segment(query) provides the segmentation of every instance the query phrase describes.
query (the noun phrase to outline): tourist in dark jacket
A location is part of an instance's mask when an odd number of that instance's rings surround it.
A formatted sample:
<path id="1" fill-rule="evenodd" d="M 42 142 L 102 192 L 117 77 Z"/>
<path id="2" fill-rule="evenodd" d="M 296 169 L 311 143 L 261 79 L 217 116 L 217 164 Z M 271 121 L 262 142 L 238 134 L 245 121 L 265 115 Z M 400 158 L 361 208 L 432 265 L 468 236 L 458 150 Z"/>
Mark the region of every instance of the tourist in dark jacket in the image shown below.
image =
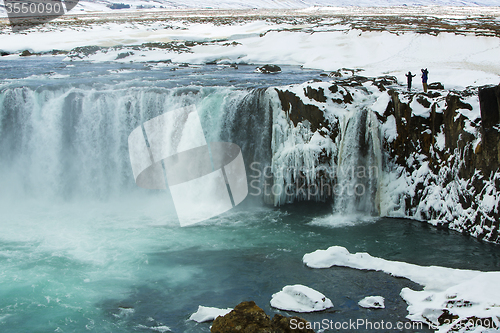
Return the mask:
<path id="1" fill-rule="evenodd" d="M 417 75 L 412 75 L 411 71 L 410 71 L 406 74 L 405 75 L 407 78 L 408 91 L 411 91 L 412 82 L 412 78 L 416 76 Z"/>
<path id="2" fill-rule="evenodd" d="M 427 88 L 428 74 L 429 73 L 427 69 L 421 69 L 422 73 L 422 80 L 423 88 L 424 92 L 427 92 Z"/>

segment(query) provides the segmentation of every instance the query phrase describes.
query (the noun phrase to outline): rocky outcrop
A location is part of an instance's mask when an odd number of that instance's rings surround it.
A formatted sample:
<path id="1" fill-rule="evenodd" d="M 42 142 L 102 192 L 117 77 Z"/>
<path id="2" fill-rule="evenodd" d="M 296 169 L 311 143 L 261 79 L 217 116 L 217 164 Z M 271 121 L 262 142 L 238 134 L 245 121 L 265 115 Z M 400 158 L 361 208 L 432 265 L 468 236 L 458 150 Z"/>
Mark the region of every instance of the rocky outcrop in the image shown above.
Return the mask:
<path id="1" fill-rule="evenodd" d="M 303 326 L 298 324 L 300 323 L 306 327 L 307 321 L 297 317 L 290 318 L 277 314 L 271 319 L 265 312 L 252 301 L 247 302 L 243 302 L 238 305 L 229 313 L 223 317 L 219 316 L 214 321 L 211 328 L 211 333 L 314 333 L 313 329 L 298 329 Z"/>
<path id="2" fill-rule="evenodd" d="M 290 174 L 274 178 L 274 183 L 284 188 L 294 184 L 308 189 L 322 187 L 334 188 L 342 183 L 375 190 L 366 197 L 374 201 L 379 214 L 385 216 L 403 216 L 427 221 L 434 225 L 453 229 L 486 241 L 499 242 L 500 200 L 500 86 L 473 87 L 460 91 L 445 90 L 441 83 L 434 83 L 428 92 L 409 92 L 392 77 L 364 78 L 354 74 L 350 77 L 342 77 L 330 82 L 311 82 L 301 85 L 275 89 L 281 105 L 281 113 L 273 130 L 273 170 L 299 169 L 299 177 Z M 346 202 L 344 194 L 332 191 L 322 196 L 287 196 L 273 202 L 278 205 L 296 200 L 314 200 L 332 201 L 337 210 Z M 342 168 L 378 168 L 384 174 L 365 180 L 342 176 Z M 360 201 L 358 196 L 349 203 L 363 207 Z"/>
<path id="3" fill-rule="evenodd" d="M 263 74 L 268 74 L 281 73 L 281 69 L 279 66 L 275 65 L 270 65 L 269 64 L 259 67 L 256 68 L 256 72 L 265 73 Z"/>
<path id="4" fill-rule="evenodd" d="M 317 106 L 309 104 L 305 104 L 300 97 L 289 91 L 283 91 L 276 89 L 277 92 L 284 110 L 287 114 L 289 119 L 293 122 L 295 126 L 307 120 L 310 124 L 313 132 L 324 127 L 329 127 L 329 121 L 325 117 L 323 111 L 318 108 Z M 319 101 L 326 102 L 326 98 L 323 90 L 315 90 L 308 86 L 306 93 L 309 93 L 310 98 Z"/>
<path id="5" fill-rule="evenodd" d="M 486 175 L 490 175 L 499 168 L 500 156 L 500 85 L 495 87 L 485 87 L 479 90 L 479 97 L 481 109 L 481 132 L 482 138 L 480 150 L 478 152 L 481 157 L 479 165 Z"/>
<path id="6" fill-rule="evenodd" d="M 429 83 L 428 85 L 428 89 L 431 90 L 444 90 L 444 86 L 439 82 L 432 82 L 434 83 Z"/>
<path id="7" fill-rule="evenodd" d="M 391 100 L 384 115 L 395 114 L 398 137 L 388 145 L 391 158 L 396 165 L 404 169 L 410 190 L 404 196 L 405 215 L 429 221 L 433 224 L 451 228 L 484 240 L 499 242 L 500 203 L 498 196 L 500 189 L 500 180 L 498 152 L 500 139 L 498 107 L 499 103 L 498 92 L 500 87 L 485 87 L 456 92 L 417 94 L 408 94 L 403 102 L 401 99 L 402 93 L 394 90 L 390 92 Z M 423 116 L 414 113 L 411 106 L 415 100 L 430 112 Z M 472 104 L 480 102 L 480 113 Z"/>

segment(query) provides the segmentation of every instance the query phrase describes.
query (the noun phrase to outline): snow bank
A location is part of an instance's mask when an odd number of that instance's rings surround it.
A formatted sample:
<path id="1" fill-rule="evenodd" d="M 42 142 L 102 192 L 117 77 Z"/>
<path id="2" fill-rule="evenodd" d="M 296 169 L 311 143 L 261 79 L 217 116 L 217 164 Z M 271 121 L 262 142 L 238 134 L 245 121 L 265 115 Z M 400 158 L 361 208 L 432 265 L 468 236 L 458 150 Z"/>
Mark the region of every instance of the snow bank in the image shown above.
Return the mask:
<path id="1" fill-rule="evenodd" d="M 405 287 L 401 292 L 401 297 L 407 302 L 409 315 L 407 316 L 410 320 L 424 322 L 441 332 L 447 332 L 453 329 L 464 332 L 473 326 L 477 329 L 500 327 L 500 277 L 500 272 L 486 272 L 456 269 L 434 266 L 420 266 L 403 262 L 391 261 L 371 256 L 367 253 L 359 253 L 351 254 L 345 247 L 334 246 L 324 250 L 320 250 L 304 255 L 303 262 L 310 268 L 328 268 L 334 266 L 341 266 L 365 270 L 371 270 L 382 271 L 397 277 L 407 278 L 423 286 L 424 291 L 415 291 Z M 469 323 L 474 320 L 473 324 Z"/>
<path id="2" fill-rule="evenodd" d="M 424 286 L 429 290 L 441 290 L 451 284 L 458 284 L 476 277 L 481 272 L 466 270 L 458 270 L 449 268 L 433 266 L 425 267 L 407 263 L 390 261 L 375 257 L 373 257 L 367 253 L 362 253 L 350 254 L 346 248 L 339 246 L 334 246 L 324 250 L 320 250 L 304 255 L 303 261 L 308 267 L 315 268 L 328 268 L 334 266 L 341 266 L 359 269 L 382 271 L 397 277 L 404 277 Z"/>
<path id="3" fill-rule="evenodd" d="M 381 296 L 368 296 L 358 302 L 358 305 L 365 308 L 374 308 L 378 309 L 379 308 L 385 308 L 385 304 L 384 303 L 385 299 Z"/>
<path id="4" fill-rule="evenodd" d="M 272 299 L 270 303 L 272 307 L 287 311 L 302 312 L 310 312 L 321 311 L 333 307 L 332 301 L 319 292 L 306 286 L 300 285 L 292 285 L 290 286 L 286 286 L 279 292 L 272 295 Z"/>
<path id="5" fill-rule="evenodd" d="M 195 321 L 199 323 L 210 321 L 212 321 L 218 317 L 219 316 L 224 316 L 233 310 L 233 309 L 230 308 L 222 309 L 211 307 L 199 306 L 197 312 L 193 313 L 190 317 L 189 320 Z"/>
<path id="6" fill-rule="evenodd" d="M 113 61 L 124 62 L 171 61 L 175 63 L 205 64 L 214 62 L 221 63 L 297 65 L 334 72 L 340 68 L 361 68 L 366 76 L 394 75 L 404 80 L 404 74 L 411 70 L 417 73 L 422 66 L 430 69 L 430 82 L 440 81 L 448 88 L 462 88 L 467 86 L 488 84 L 500 81 L 500 66 L 497 60 L 500 49 L 500 44 L 497 37 L 478 36 L 472 31 L 459 34 L 444 32 L 434 35 L 411 32 L 393 33 L 386 31 L 364 31 L 352 28 L 328 18 L 312 23 L 303 19 L 274 23 L 253 18 L 239 23 L 236 15 L 233 24 L 199 23 L 175 19 L 166 21 L 164 17 L 158 16 L 157 20 L 141 21 L 104 22 L 88 24 L 85 17 L 77 18 L 70 23 L 48 24 L 15 35 L 6 25 L 0 35 L 0 49 L 5 52 L 19 53 L 26 49 L 35 52 L 49 52 L 53 50 L 71 50 L 78 47 L 94 45 L 104 48 L 91 53 L 77 52 L 67 60 Z M 144 43 L 177 43 L 181 48 L 146 45 Z"/>

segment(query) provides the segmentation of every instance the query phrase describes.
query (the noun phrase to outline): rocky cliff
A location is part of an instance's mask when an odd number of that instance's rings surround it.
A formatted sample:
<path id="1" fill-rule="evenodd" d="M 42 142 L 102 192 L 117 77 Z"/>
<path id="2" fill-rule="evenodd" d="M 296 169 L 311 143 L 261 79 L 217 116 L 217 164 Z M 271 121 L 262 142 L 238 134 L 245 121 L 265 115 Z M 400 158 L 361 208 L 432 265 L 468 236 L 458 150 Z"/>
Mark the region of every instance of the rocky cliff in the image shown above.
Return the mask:
<path id="1" fill-rule="evenodd" d="M 270 92 L 279 102 L 275 108 L 272 144 L 272 166 L 273 170 L 272 189 L 268 191 L 271 202 L 277 205 L 303 200 L 332 201 L 335 211 L 362 212 L 385 216 L 403 216 L 426 221 L 437 226 L 450 228 L 487 241 L 500 242 L 498 231 L 500 219 L 500 86 L 470 87 L 461 91 L 447 90 L 438 83 L 431 84 L 427 93 L 420 91 L 409 91 L 393 77 L 368 78 L 345 72 L 330 82 L 309 82 L 304 84 L 276 88 Z"/>

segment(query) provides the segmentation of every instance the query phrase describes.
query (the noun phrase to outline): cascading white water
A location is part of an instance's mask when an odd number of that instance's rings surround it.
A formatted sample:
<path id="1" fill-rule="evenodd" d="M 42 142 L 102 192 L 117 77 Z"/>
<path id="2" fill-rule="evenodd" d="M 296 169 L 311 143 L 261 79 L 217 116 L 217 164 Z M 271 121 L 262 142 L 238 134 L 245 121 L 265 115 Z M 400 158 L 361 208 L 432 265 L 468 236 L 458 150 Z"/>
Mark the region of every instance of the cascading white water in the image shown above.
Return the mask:
<path id="1" fill-rule="evenodd" d="M 336 145 L 329 139 L 316 132 L 311 132 L 308 122 L 300 123 L 295 127 L 291 121 L 282 115 L 278 115 L 277 120 L 273 127 L 273 138 L 272 142 L 273 150 L 272 170 L 273 180 L 270 192 L 274 198 L 273 202 L 276 206 L 296 201 L 323 200 L 331 194 L 331 185 L 327 177 L 330 173 L 334 164 L 332 160 L 327 158 L 326 162 L 321 162 L 322 156 L 333 156 L 336 151 Z"/>
<path id="2" fill-rule="evenodd" d="M 382 175 L 382 155 L 379 122 L 374 113 L 365 106 L 371 101 L 360 93 L 360 100 L 347 107 L 335 103 L 324 110 L 325 118 L 329 117 L 331 128 L 338 127 L 337 135 L 332 135 L 331 129 L 323 128 L 313 132 L 310 123 L 306 120 L 295 125 L 290 119 L 279 102 L 274 104 L 275 109 L 274 113 L 272 145 L 272 190 L 272 203 L 277 206 L 298 201 L 326 201 L 333 200 L 335 211 L 342 214 L 379 214 L 379 182 Z"/>
<path id="3" fill-rule="evenodd" d="M 382 175 L 382 158 L 379 128 L 377 119 L 373 112 L 365 109 L 361 109 L 350 117 L 346 122 L 341 134 L 341 139 L 338 159 L 337 176 L 337 183 L 334 200 L 334 206 L 336 211 L 340 213 L 359 213 L 378 214 L 379 179 Z"/>
<path id="4" fill-rule="evenodd" d="M 55 86 L 6 88 L 0 95 L 0 180 L 3 189 L 0 193 L 2 197 L 25 197 L 44 198 L 48 200 L 82 198 L 100 199 L 120 196 L 126 193 L 145 193 L 134 182 L 129 158 L 127 138 L 131 131 L 146 121 L 171 110 L 190 105 L 196 105 L 204 129 L 207 142 L 221 141 L 234 143 L 241 147 L 246 165 L 247 175 L 250 185 L 250 196 L 277 206 L 296 201 L 325 200 L 333 196 L 336 211 L 348 213 L 358 211 L 373 213 L 378 211 L 378 178 L 381 174 L 381 152 L 378 122 L 374 114 L 360 107 L 338 116 L 340 132 L 334 143 L 328 135 L 312 132 L 307 120 L 294 126 L 285 114 L 274 89 L 241 90 L 219 87 L 203 88 L 199 87 L 179 88 L 145 87 L 118 88 L 111 86 L 98 89 L 81 85 L 77 87 Z"/>
<path id="5" fill-rule="evenodd" d="M 97 90 L 91 87 L 42 87 L 37 88 L 21 87 L 4 89 L 0 94 L 0 149 L 1 197 L 19 197 L 44 198 L 50 200 L 80 198 L 100 199 L 119 196 L 124 194 L 144 191 L 135 185 L 129 159 L 127 138 L 132 130 L 148 120 L 171 110 L 188 105 L 196 105 L 204 128 L 207 141 L 252 141 L 252 138 L 237 137 L 239 123 L 244 119 L 251 123 L 257 112 L 250 113 L 240 107 L 245 98 L 252 99 L 252 91 L 223 88 L 163 88 L 135 87 L 124 89 L 113 87 Z M 252 148 L 254 153 L 261 146 Z"/>

